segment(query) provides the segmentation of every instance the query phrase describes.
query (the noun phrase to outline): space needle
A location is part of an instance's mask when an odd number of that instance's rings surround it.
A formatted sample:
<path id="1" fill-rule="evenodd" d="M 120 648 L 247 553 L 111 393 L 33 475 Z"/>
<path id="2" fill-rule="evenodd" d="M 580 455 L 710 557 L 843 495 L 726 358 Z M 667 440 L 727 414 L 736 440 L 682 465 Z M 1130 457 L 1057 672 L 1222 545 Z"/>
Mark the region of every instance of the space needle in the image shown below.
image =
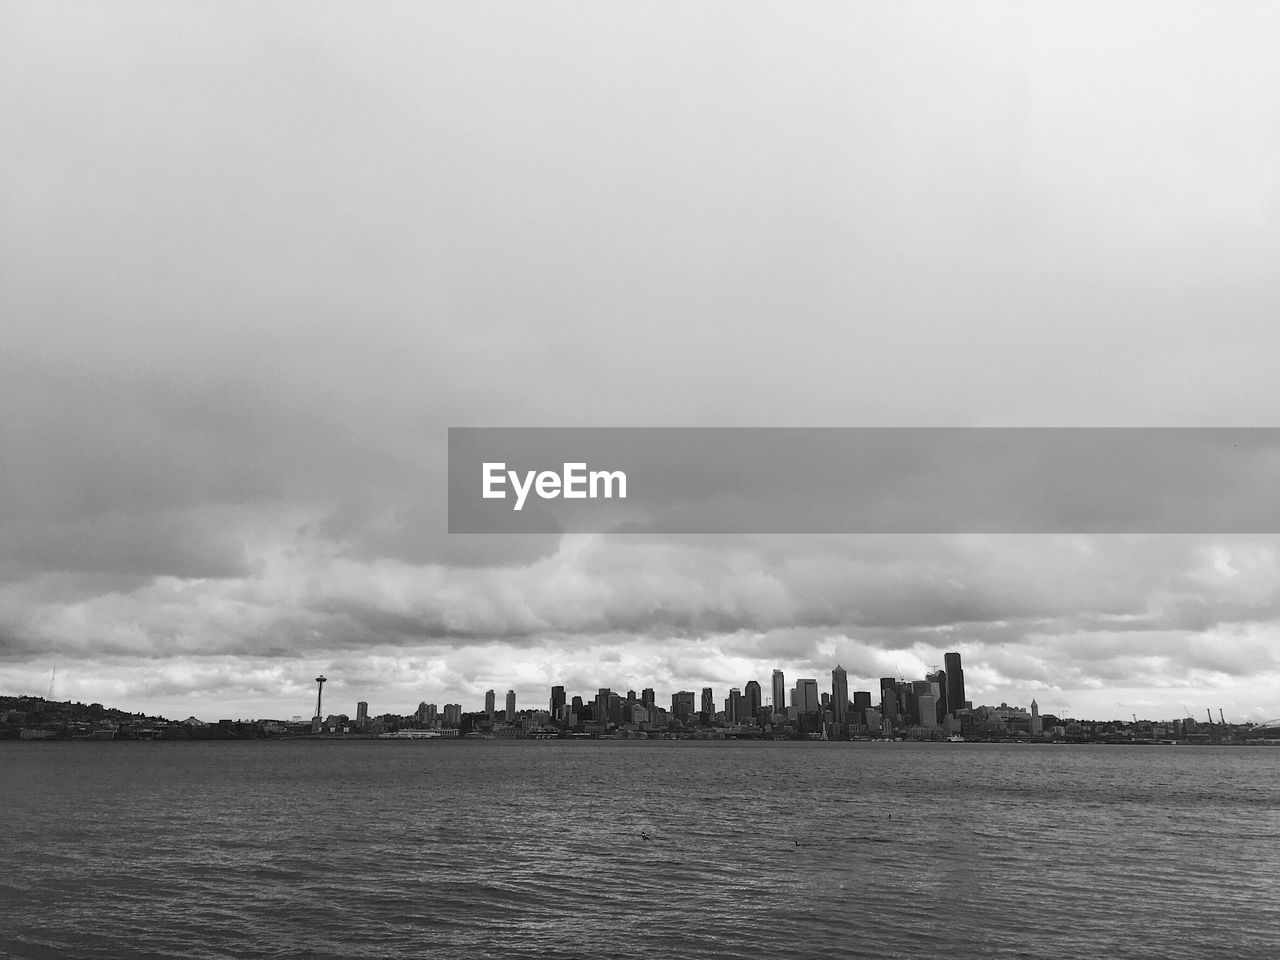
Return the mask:
<path id="1" fill-rule="evenodd" d="M 326 681 L 325 676 L 321 675 L 316 678 L 317 688 L 317 698 L 316 711 L 312 723 L 312 733 L 317 734 L 321 731 L 322 717 L 321 707 L 323 686 Z"/>

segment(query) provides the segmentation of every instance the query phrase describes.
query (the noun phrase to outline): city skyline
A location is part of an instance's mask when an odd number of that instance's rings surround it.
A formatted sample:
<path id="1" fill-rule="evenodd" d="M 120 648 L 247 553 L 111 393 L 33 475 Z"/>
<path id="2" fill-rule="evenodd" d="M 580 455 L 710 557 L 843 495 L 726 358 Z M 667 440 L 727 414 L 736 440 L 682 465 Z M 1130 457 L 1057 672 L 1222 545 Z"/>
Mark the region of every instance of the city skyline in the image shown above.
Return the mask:
<path id="1" fill-rule="evenodd" d="M 1166 699 L 1163 704 L 1138 700 L 1116 703 L 1117 711 L 1114 715 L 1073 712 L 1064 706 L 1054 706 L 1067 702 L 1050 687 L 976 687 L 980 692 L 992 694 L 979 702 L 968 695 L 962 653 L 948 650 L 938 662 L 918 671 L 920 677 L 930 678 L 938 671 L 945 676 L 942 695 L 942 703 L 968 702 L 978 706 L 1039 702 L 1040 707 L 1062 716 L 1077 715 L 1097 720 L 1121 720 L 1143 710 L 1158 706 L 1165 711 L 1157 719 L 1172 720 L 1198 716 L 1207 711 L 1211 718 L 1232 707 L 1202 701 L 1204 691 L 1189 690 L 1176 704 Z M 837 662 L 830 670 L 806 669 L 812 676 L 800 676 L 778 667 L 771 668 L 767 677 L 751 676 L 746 681 L 725 679 L 708 682 L 705 677 L 673 686 L 669 692 L 674 695 L 678 689 L 692 694 L 698 707 L 704 709 L 709 702 L 717 713 L 724 696 L 755 686 L 761 705 L 772 706 L 779 702 L 776 683 L 783 682 L 781 701 L 784 707 L 791 705 L 795 682 L 813 683 L 813 696 L 822 701 L 829 695 L 834 702 L 837 675 L 851 705 L 858 692 L 869 692 L 873 701 L 879 703 L 883 678 L 865 672 L 854 674 L 851 681 L 849 671 Z M 654 690 L 649 680 L 634 676 L 625 683 L 613 684 L 584 681 L 582 690 Z M 537 688 L 527 688 L 521 693 L 508 689 L 506 702 L 524 703 L 527 709 L 538 709 L 539 695 Z M 566 683 L 553 683 L 549 688 L 553 700 L 558 690 L 562 702 L 572 696 L 573 685 Z M 1265 710 L 1255 710 L 1237 716 L 1235 722 L 1246 722 L 1272 716 Z M 498 689 L 491 687 L 482 694 L 485 713 Z M 894 680 L 910 682 L 905 671 L 892 674 Z M 832 683 L 824 686 L 823 675 L 830 676 Z M 471 710 L 463 697 L 462 710 Z"/>
<path id="2" fill-rule="evenodd" d="M 945 669 L 932 669 L 921 679 L 909 679 L 904 676 L 882 677 L 866 685 L 868 689 L 850 689 L 847 671 L 838 663 L 830 672 L 830 690 L 824 690 L 816 677 L 796 677 L 788 690 L 785 671 L 775 667 L 770 674 L 770 696 L 763 697 L 761 684 L 755 677 L 738 686 L 721 685 L 725 697 L 718 697 L 715 684 L 694 689 L 670 691 L 670 713 L 719 718 L 732 725 L 757 716 L 762 707 L 779 714 L 823 713 L 836 728 L 851 722 L 866 722 L 865 708 L 878 709 L 880 718 L 899 723 L 898 704 L 882 707 L 887 697 L 933 682 L 931 691 L 925 691 L 930 712 L 936 704 L 939 726 L 945 716 L 954 717 L 969 709 L 1016 708 L 1025 701 L 978 703 L 967 699 L 961 653 L 949 650 L 944 656 Z M 440 703 L 442 696 L 420 700 L 416 711 L 420 720 L 425 709 L 433 719 L 440 715 L 483 714 L 489 721 L 538 714 L 544 710 L 533 697 L 520 709 L 516 690 L 507 690 L 501 712 L 497 708 L 497 689 L 491 687 L 484 692 L 482 706 L 472 709 L 468 703 Z M 626 690 L 626 701 L 658 706 L 662 691 L 646 686 L 637 696 L 636 687 L 598 686 L 593 701 L 601 711 L 606 697 L 620 698 Z M 551 685 L 545 711 L 555 718 L 572 703 L 587 702 L 562 684 Z M 316 704 L 312 724 L 326 716 L 347 715 L 340 704 L 334 710 L 322 710 L 323 689 L 329 678 L 316 676 Z M 367 699 L 356 702 L 355 718 L 367 720 L 372 716 L 411 715 L 413 710 L 398 715 L 394 709 L 370 712 Z M 1198 712 L 1184 704 L 1176 715 L 1142 718 L 1147 721 L 1196 721 Z M 1214 721 L 1214 707 L 1202 706 L 1209 724 L 1226 723 L 1224 707 L 1217 707 L 1218 720 Z M 1096 722 L 1122 722 L 1124 717 L 1081 717 Z M 1037 715 L 1042 711 L 1034 696 L 1026 709 Z M 302 714 L 290 714 L 291 720 L 303 720 Z"/>
<path id="3" fill-rule="evenodd" d="M 544 668 L 548 683 L 536 681 L 501 690 L 505 684 L 472 676 L 465 685 L 434 685 L 403 677 L 392 684 L 372 674 L 368 657 L 356 664 L 357 668 L 345 677 L 338 661 L 326 668 L 325 698 L 350 697 L 377 704 L 421 699 L 417 692 L 429 688 L 437 700 L 462 702 L 464 710 L 487 710 L 490 691 L 497 696 L 496 709 L 504 710 L 507 695 L 514 694 L 519 704 L 538 703 L 551 687 L 588 690 L 657 686 L 692 690 L 699 701 L 709 687 L 715 697 L 754 682 L 760 686 L 762 704 L 774 703 L 774 675 L 794 678 L 801 674 L 815 682 L 817 691 L 829 690 L 832 668 L 841 665 L 818 658 L 787 662 L 783 668 L 767 666 L 747 678 L 695 674 L 682 679 L 668 674 L 662 681 L 634 672 L 620 676 L 603 667 L 593 674 L 574 663 L 570 679 L 559 678 Z M 1269 709 L 1265 697 L 1250 707 L 1220 696 L 1220 688 L 1186 686 L 1157 690 L 1124 687 L 1092 689 L 1093 697 L 1084 699 L 1041 682 L 1027 684 L 982 682 L 990 673 L 981 661 L 960 671 L 959 691 L 975 690 L 984 704 L 1028 702 L 1036 698 L 1042 708 L 1058 714 L 1121 719 L 1136 712 L 1170 719 L 1224 709 L 1241 721 L 1257 721 L 1280 713 Z M 135 708 L 150 715 L 199 714 L 223 713 L 234 703 L 237 716 L 267 716 L 280 713 L 280 706 L 293 690 L 303 699 L 316 697 L 315 679 L 304 681 L 281 668 L 281 696 L 264 695 L 252 701 L 189 696 L 139 700 Z M 881 664 L 894 663 L 882 673 L 864 668 L 844 669 L 849 689 L 867 689 L 878 697 L 881 676 L 925 676 L 942 668 L 953 653 L 944 651 L 931 658 L 916 651 L 891 656 L 884 652 L 874 659 Z M 24 691 L 27 695 L 57 694 L 56 699 L 104 702 L 111 695 L 95 691 L 95 678 L 78 678 L 75 663 L 54 664 L 43 688 L 38 684 Z M 946 670 L 948 681 L 947 695 L 954 695 L 955 676 Z M 964 678 L 977 676 L 977 686 Z M 790 696 L 791 686 L 786 687 L 784 701 Z"/>

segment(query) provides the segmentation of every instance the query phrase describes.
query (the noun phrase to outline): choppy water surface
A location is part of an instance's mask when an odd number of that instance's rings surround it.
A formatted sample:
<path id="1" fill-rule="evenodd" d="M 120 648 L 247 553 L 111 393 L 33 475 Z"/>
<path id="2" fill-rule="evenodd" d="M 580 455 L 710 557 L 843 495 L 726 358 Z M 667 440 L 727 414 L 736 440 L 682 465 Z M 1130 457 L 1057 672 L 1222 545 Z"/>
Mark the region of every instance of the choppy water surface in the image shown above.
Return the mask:
<path id="1" fill-rule="evenodd" d="M 18 957 L 552 957 L 1060 957 L 1275 958 L 1280 945 L 1280 749 L 1252 748 L 660 742 L 285 742 L 244 743 L 0 744 L 0 949 Z"/>

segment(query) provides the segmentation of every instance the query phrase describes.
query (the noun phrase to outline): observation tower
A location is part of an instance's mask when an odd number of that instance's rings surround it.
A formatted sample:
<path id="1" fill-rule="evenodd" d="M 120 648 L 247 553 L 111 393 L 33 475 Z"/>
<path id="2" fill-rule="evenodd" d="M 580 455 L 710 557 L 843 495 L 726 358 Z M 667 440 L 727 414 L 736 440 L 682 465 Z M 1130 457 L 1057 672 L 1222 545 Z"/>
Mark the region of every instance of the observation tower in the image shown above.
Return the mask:
<path id="1" fill-rule="evenodd" d="M 317 698 L 316 711 L 312 721 L 312 733 L 319 733 L 322 725 L 322 714 L 321 709 L 323 685 L 326 681 L 325 676 L 321 675 L 316 678 L 317 688 Z"/>

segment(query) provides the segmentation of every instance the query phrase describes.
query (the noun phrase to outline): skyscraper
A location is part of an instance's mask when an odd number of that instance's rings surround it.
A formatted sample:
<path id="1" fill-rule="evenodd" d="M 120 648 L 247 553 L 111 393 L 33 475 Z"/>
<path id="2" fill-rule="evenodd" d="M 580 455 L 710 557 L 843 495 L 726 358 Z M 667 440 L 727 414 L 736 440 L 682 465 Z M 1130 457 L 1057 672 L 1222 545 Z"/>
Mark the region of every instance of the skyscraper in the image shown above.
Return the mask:
<path id="1" fill-rule="evenodd" d="M 794 704 L 799 715 L 820 713 L 820 698 L 816 679 L 798 679 L 794 691 Z"/>
<path id="2" fill-rule="evenodd" d="M 832 672 L 831 708 L 834 721 L 837 725 L 842 725 L 848 722 L 849 698 L 847 672 L 838 664 Z"/>
<path id="3" fill-rule="evenodd" d="M 688 720 L 694 711 L 695 694 L 691 691 L 678 691 L 672 695 L 671 704 L 671 711 L 674 716 L 681 721 Z"/>
<path id="4" fill-rule="evenodd" d="M 937 699 L 933 693 L 929 692 L 916 694 L 916 709 L 918 716 L 918 722 L 921 727 L 932 730 L 938 726 L 937 713 Z"/>
<path id="5" fill-rule="evenodd" d="M 786 690 L 783 670 L 774 669 L 772 675 L 771 689 L 772 701 L 772 709 L 775 714 L 782 714 L 786 712 Z"/>
<path id="6" fill-rule="evenodd" d="M 496 694 L 494 690 L 490 689 L 485 693 L 484 711 L 488 719 L 492 721 L 496 708 Z"/>
<path id="7" fill-rule="evenodd" d="M 510 722 L 514 721 L 516 713 L 516 696 L 514 690 L 508 690 L 506 697 L 506 721 Z"/>
<path id="8" fill-rule="evenodd" d="M 596 723 L 607 724 L 610 719 L 609 713 L 610 699 L 613 695 L 610 688 L 599 688 L 594 702 L 593 713 L 593 718 Z"/>
<path id="9" fill-rule="evenodd" d="M 762 705 L 762 693 L 760 684 L 754 680 L 746 682 L 743 694 L 743 705 L 744 719 L 754 723 Z"/>
<path id="10" fill-rule="evenodd" d="M 898 684 L 896 679 L 892 677 L 882 677 L 880 681 L 881 699 L 881 712 L 884 719 L 895 723 L 899 716 Z"/>
<path id="11" fill-rule="evenodd" d="M 963 672 L 961 664 L 961 655 L 957 652 L 947 652 L 944 658 L 944 668 L 946 676 L 946 702 L 948 711 L 953 715 L 965 706 L 966 701 Z"/>
<path id="12" fill-rule="evenodd" d="M 725 722 L 733 724 L 741 723 L 743 719 L 743 700 L 741 692 L 738 688 L 731 688 L 725 703 Z"/>
<path id="13" fill-rule="evenodd" d="M 561 713 L 566 701 L 566 695 L 564 686 L 551 686 L 550 699 L 550 711 L 553 719 L 559 719 Z"/>
<path id="14" fill-rule="evenodd" d="M 926 673 L 925 679 L 933 683 L 937 689 L 933 692 L 937 698 L 937 713 L 940 724 L 951 711 L 947 702 L 947 689 L 946 674 L 944 670 L 938 670 L 931 673 Z"/>
<path id="15" fill-rule="evenodd" d="M 853 694 L 853 721 L 862 724 L 867 724 L 866 713 L 872 706 L 871 691 L 855 691 Z"/>
<path id="16" fill-rule="evenodd" d="M 364 701 L 357 702 L 356 723 L 358 727 L 362 727 L 368 724 L 368 703 Z"/>
<path id="17" fill-rule="evenodd" d="M 710 687 L 704 687 L 701 693 L 701 711 L 708 720 L 714 718 L 716 712 L 714 702 L 713 689 Z"/>

